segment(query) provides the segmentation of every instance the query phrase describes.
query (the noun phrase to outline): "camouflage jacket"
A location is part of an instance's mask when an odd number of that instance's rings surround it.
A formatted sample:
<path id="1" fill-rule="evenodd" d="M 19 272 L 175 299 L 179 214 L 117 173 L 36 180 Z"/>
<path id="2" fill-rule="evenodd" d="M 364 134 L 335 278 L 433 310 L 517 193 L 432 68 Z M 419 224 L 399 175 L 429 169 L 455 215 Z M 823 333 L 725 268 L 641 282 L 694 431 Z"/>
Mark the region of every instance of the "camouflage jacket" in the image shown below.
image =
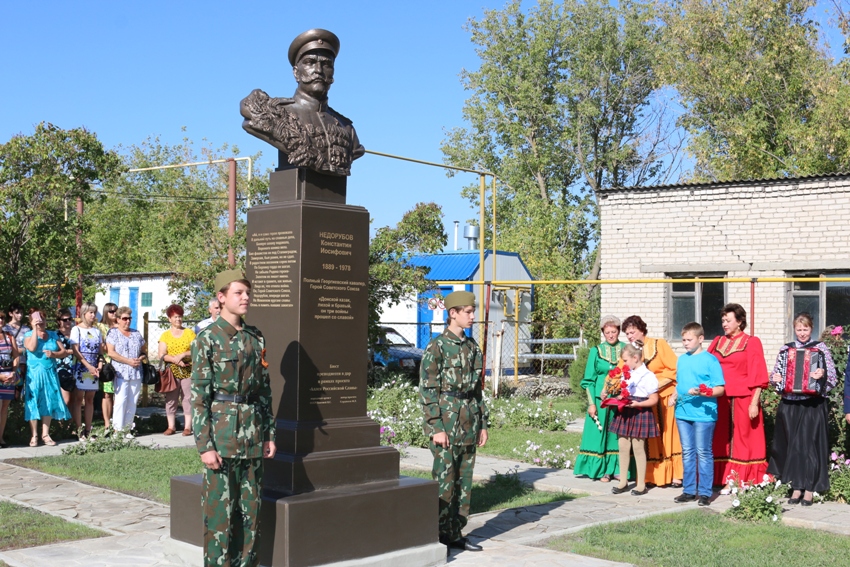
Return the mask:
<path id="1" fill-rule="evenodd" d="M 264 339 L 258 328 L 243 323 L 242 331 L 238 331 L 220 316 L 216 321 L 200 332 L 192 345 L 192 427 L 199 453 L 217 450 L 223 458 L 262 458 L 262 442 L 274 440 L 275 432 L 269 374 L 262 362 Z M 228 395 L 240 395 L 250 398 L 247 404 L 213 400 L 216 392 Z"/>
<path id="2" fill-rule="evenodd" d="M 483 366 L 483 359 L 481 351 L 474 339 L 464 336 L 459 338 L 446 328 L 444 332 L 430 341 L 423 356 L 420 369 L 420 400 L 423 407 L 425 434 L 430 437 L 437 433 L 444 432 L 448 434 L 450 443 L 457 445 L 471 445 L 476 443 L 479 431 L 488 427 L 489 412 L 483 398 L 481 377 Z M 469 400 L 446 395 L 447 391 L 464 393 L 473 392 L 473 398 Z"/>

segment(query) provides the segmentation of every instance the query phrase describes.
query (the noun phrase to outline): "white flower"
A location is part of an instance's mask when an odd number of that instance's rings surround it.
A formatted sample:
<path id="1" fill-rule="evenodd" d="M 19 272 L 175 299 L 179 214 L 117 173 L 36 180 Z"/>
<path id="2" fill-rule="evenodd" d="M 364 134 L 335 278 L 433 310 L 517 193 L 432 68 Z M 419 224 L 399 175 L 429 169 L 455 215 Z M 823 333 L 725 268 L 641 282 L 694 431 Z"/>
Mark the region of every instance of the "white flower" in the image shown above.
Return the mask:
<path id="1" fill-rule="evenodd" d="M 764 474 L 763 477 L 763 481 L 767 482 L 768 480 L 769 482 L 769 476 L 766 474 Z"/>
<path id="2" fill-rule="evenodd" d="M 767 503 L 771 503 L 773 500 L 772 496 L 769 496 L 765 499 Z"/>
<path id="3" fill-rule="evenodd" d="M 813 492 L 813 496 L 814 498 L 818 498 L 819 496 L 818 492 Z"/>
<path id="4" fill-rule="evenodd" d="M 731 490 L 732 495 L 733 494 L 737 494 L 738 493 L 738 489 L 733 487 Z"/>
<path id="5" fill-rule="evenodd" d="M 778 519 L 778 516 L 774 514 L 772 518 L 772 519 L 775 523 Z"/>
<path id="6" fill-rule="evenodd" d="M 740 506 L 740 501 L 737 499 L 735 499 L 732 503 L 733 507 L 737 507 Z"/>
<path id="7" fill-rule="evenodd" d="M 775 486 L 775 488 L 779 488 L 780 487 L 782 483 L 781 480 L 777 480 Z"/>

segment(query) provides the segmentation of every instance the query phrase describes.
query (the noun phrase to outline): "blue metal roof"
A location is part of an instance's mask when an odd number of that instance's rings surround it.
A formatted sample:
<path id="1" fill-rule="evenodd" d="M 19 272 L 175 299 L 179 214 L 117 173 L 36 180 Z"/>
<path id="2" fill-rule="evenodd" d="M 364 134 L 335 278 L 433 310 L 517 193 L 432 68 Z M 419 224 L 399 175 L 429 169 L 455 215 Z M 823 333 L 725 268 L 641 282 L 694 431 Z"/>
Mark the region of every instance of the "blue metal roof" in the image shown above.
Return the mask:
<path id="1" fill-rule="evenodd" d="M 479 265 L 479 251 L 475 250 L 468 251 L 464 250 L 438 254 L 412 257 L 409 261 L 410 265 L 429 267 L 428 279 L 442 281 L 459 281 L 471 279 Z M 485 259 L 491 252 L 485 251 Z"/>

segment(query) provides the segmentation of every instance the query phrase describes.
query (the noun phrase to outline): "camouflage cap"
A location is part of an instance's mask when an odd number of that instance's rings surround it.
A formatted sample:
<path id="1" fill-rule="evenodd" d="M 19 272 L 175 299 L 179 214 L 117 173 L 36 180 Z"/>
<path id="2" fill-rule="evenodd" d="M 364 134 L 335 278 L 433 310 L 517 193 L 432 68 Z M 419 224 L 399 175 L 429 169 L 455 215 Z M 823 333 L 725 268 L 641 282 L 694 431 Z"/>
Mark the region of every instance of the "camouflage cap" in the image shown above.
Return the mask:
<path id="1" fill-rule="evenodd" d="M 234 281 L 247 280 L 244 273 L 241 270 L 234 269 L 223 271 L 217 274 L 215 278 L 214 288 L 216 292 L 220 291 L 223 288 Z"/>
<path id="2" fill-rule="evenodd" d="M 323 29 L 312 29 L 299 34 L 292 42 L 288 51 L 288 57 L 290 64 L 294 67 L 304 53 L 311 50 L 322 49 L 329 51 L 336 57 L 340 48 L 340 39 L 333 33 Z"/>
<path id="3" fill-rule="evenodd" d="M 475 296 L 472 292 L 464 291 L 455 291 L 446 296 L 443 302 L 446 310 L 453 308 L 469 306 L 475 306 Z"/>

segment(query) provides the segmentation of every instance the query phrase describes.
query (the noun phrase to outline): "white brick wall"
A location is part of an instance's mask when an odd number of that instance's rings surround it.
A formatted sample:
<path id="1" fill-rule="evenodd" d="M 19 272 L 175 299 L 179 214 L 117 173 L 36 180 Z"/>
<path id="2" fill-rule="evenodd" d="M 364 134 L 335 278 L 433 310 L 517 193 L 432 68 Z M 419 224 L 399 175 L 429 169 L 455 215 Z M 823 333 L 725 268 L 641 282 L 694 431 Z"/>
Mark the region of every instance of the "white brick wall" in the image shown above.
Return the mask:
<path id="1" fill-rule="evenodd" d="M 850 236 L 844 228 L 850 224 L 850 175 L 812 180 L 800 179 L 775 182 L 736 183 L 613 190 L 602 194 L 600 199 L 602 279 L 639 279 L 664 278 L 669 271 L 690 272 L 716 271 L 734 277 L 783 277 L 796 270 L 810 269 L 839 270 L 850 274 Z M 647 322 L 650 336 L 665 336 L 668 323 L 668 284 L 610 285 L 601 286 L 602 313 L 622 317 L 637 313 Z M 772 364 L 778 349 L 790 336 L 788 283 L 758 283 L 756 287 L 754 320 L 755 332 L 763 341 L 767 360 Z M 750 283 L 728 283 L 727 300 L 742 304 L 750 313 Z M 683 353 L 680 342 L 673 341 L 674 348 Z"/>

